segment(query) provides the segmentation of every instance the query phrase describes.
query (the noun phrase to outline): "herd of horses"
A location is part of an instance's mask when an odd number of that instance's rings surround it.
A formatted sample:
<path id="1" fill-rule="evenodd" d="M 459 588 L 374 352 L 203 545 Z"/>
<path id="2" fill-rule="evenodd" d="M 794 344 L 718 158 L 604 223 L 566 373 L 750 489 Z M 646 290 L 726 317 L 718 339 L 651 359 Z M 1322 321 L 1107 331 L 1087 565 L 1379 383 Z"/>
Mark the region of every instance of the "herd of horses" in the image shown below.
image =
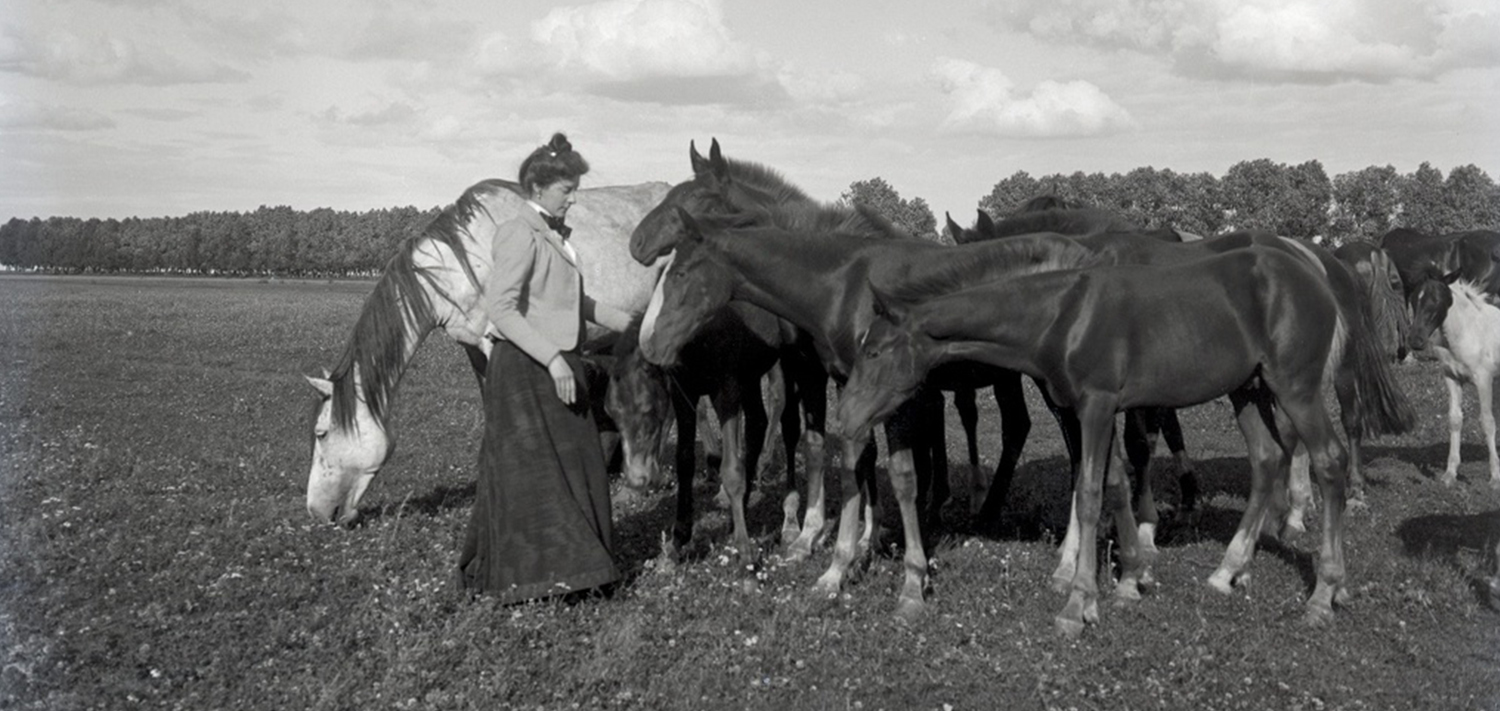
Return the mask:
<path id="1" fill-rule="evenodd" d="M 1069 637 L 1098 622 L 1097 529 L 1107 503 L 1120 555 L 1116 597 L 1133 600 L 1151 580 L 1158 516 L 1146 448 L 1119 454 L 1117 414 L 1128 430 L 1175 415 L 1173 410 L 1227 396 L 1247 445 L 1252 480 L 1247 508 L 1210 585 L 1228 592 L 1248 565 L 1260 536 L 1299 528 L 1315 480 L 1323 501 L 1317 581 L 1306 608 L 1309 622 L 1328 621 L 1346 592 L 1342 526 L 1346 502 L 1362 503 L 1361 440 L 1411 429 L 1415 417 L 1390 368 L 1408 350 L 1435 349 L 1450 383 L 1450 418 L 1461 423 L 1461 381 L 1478 386 L 1493 483 L 1500 487 L 1490 390 L 1500 355 L 1500 232 L 1435 235 L 1396 229 L 1377 243 L 1353 242 L 1331 252 L 1309 242 L 1248 230 L 1202 238 L 1168 228 L 1144 229 L 1107 210 L 1069 205 L 1047 195 L 1000 222 L 983 211 L 968 229 L 947 219 L 956 246 L 913 237 L 866 207 L 817 202 L 770 168 L 724 157 L 716 139 L 706 157 L 690 145 L 692 178 L 681 183 L 583 190 L 569 217 L 592 296 L 643 315 L 630 333 L 595 334 L 597 414 L 618 433 L 627 487 L 655 481 L 668 429 L 676 423 L 677 510 L 667 556 L 691 540 L 698 402 L 709 401 L 719 423 L 721 488 L 731 513 L 733 546 L 746 559 L 756 554 L 744 513 L 775 413 L 784 449 L 787 486 L 781 539 L 791 560 L 811 557 L 827 528 L 825 472 L 838 470 L 841 498 L 830 565 L 814 584 L 815 595 L 838 593 L 855 562 L 870 553 L 875 529 L 876 427 L 886 434 L 885 468 L 902 522 L 904 576 L 896 614 L 912 618 L 926 607 L 928 564 L 923 532 L 941 524 L 938 512 L 950 494 L 942 410 L 951 392 L 969 440 L 968 499 L 975 521 L 993 520 L 1002 507 L 1031 424 L 1021 384 L 1031 377 L 1064 437 L 1074 471 L 1073 509 L 1053 585 L 1068 598 L 1055 623 Z M 514 184 L 496 180 L 475 184 L 394 257 L 368 297 L 338 363 L 318 379 L 307 506 L 314 518 L 346 524 L 356 520 L 360 498 L 393 449 L 391 403 L 403 372 L 426 335 L 440 327 L 465 348 L 482 385 L 486 354 L 479 291 L 489 270 L 487 240 L 521 203 Z M 979 473 L 974 394 L 991 388 L 1001 415 L 1001 451 L 992 476 Z M 1453 424 L 1446 482 L 1456 475 L 1459 429 Z M 1336 394 L 1342 438 L 1324 402 L 1328 390 Z M 1192 508 L 1195 485 L 1184 481 L 1182 507 Z"/>

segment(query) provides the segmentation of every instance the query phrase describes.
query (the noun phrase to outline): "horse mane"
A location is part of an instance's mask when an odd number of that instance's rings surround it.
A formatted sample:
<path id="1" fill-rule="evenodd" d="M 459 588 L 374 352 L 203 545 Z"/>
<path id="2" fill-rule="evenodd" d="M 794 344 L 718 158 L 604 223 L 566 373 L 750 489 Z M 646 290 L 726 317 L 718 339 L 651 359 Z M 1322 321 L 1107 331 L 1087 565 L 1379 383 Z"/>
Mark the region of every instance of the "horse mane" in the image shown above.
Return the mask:
<path id="1" fill-rule="evenodd" d="M 891 295 L 902 301 L 914 303 L 997 280 L 1038 273 L 1083 268 L 1108 263 L 1108 258 L 1069 239 L 1053 235 L 1022 236 L 991 242 L 985 250 L 964 253 L 947 260 L 943 266 L 930 273 L 922 274 L 888 288 Z"/>
<path id="2" fill-rule="evenodd" d="M 419 342 L 436 324 L 432 304 L 432 292 L 441 290 L 436 277 L 415 262 L 415 253 L 419 245 L 428 241 L 438 242 L 452 250 L 472 284 L 479 285 L 464 244 L 472 223 L 480 213 L 493 220 L 483 200 L 502 190 L 510 190 L 521 195 L 518 184 L 506 180 L 492 179 L 479 182 L 465 190 L 454 203 L 444 208 L 421 233 L 406 238 L 386 265 L 372 292 L 365 301 L 343 352 L 327 378 L 333 383 L 332 416 L 340 428 L 353 425 L 356 399 L 363 399 L 378 422 L 385 424 L 391 394 L 398 383 L 412 338 Z M 355 371 L 359 374 L 360 390 L 356 392 Z"/>
<path id="3" fill-rule="evenodd" d="M 776 205 L 783 205 L 793 203 L 808 203 L 816 202 L 800 188 L 791 183 L 779 172 L 762 164 L 744 160 L 725 158 L 729 175 L 737 184 L 744 185 L 767 196 Z"/>
<path id="4" fill-rule="evenodd" d="M 1487 307 L 1491 309 L 1500 309 L 1500 304 L 1496 304 L 1496 297 L 1488 293 L 1481 284 L 1469 279 L 1461 278 L 1454 281 L 1450 286 L 1453 293 L 1455 303 L 1461 299 L 1469 303 L 1470 307 L 1480 311 Z"/>

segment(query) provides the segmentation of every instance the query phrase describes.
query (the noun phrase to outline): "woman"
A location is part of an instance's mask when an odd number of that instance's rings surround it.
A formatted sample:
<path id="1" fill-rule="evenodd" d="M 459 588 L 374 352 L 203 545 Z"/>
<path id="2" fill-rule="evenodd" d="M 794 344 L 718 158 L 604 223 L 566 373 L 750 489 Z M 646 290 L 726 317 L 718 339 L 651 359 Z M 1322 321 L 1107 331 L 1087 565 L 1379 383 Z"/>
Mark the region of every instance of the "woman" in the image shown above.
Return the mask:
<path id="1" fill-rule="evenodd" d="M 617 332 L 629 326 L 630 314 L 588 298 L 582 282 L 578 255 L 566 239 L 570 230 L 562 223 L 588 165 L 560 132 L 521 163 L 518 180 L 531 208 L 497 227 L 493 242 L 493 266 L 484 290 L 484 307 L 490 320 L 493 345 L 483 393 L 485 420 L 475 503 L 459 562 L 464 588 L 496 595 L 505 603 L 602 588 L 621 577 L 613 560 L 611 509 L 606 469 L 577 351 L 583 336 L 585 318 Z"/>

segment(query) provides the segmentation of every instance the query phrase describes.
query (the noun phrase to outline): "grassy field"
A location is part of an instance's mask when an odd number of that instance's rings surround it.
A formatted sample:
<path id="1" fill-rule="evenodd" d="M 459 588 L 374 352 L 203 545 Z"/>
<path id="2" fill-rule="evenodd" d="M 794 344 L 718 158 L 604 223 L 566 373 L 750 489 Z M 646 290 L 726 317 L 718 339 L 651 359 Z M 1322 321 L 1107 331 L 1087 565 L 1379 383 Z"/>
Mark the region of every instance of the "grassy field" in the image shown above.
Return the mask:
<path id="1" fill-rule="evenodd" d="M 475 383 L 458 349 L 439 336 L 424 347 L 396 402 L 397 453 L 365 497 L 365 523 L 349 531 L 312 524 L 303 507 L 311 390 L 300 377 L 333 363 L 370 284 L 0 276 L 0 708 L 359 709 L 641 708 L 862 709 L 1500 709 L 1500 617 L 1484 596 L 1485 542 L 1500 536 L 1500 496 L 1489 488 L 1471 404 L 1460 482 L 1449 489 L 1434 483 L 1446 452 L 1445 394 L 1431 362 L 1397 368 L 1421 416 L 1417 431 L 1367 448 L 1370 508 L 1352 517 L 1347 535 L 1352 597 L 1329 629 L 1308 629 L 1298 621 L 1311 582 L 1315 536 L 1261 547 L 1248 586 L 1228 597 L 1205 586 L 1236 523 L 1247 487 L 1243 445 L 1224 404 L 1212 403 L 1183 413 L 1189 446 L 1205 478 L 1208 505 L 1200 521 L 1165 526 L 1158 588 L 1134 606 L 1102 608 L 1102 623 L 1071 643 L 1054 637 L 1052 619 L 1064 600 L 1047 586 L 1066 512 L 1066 465 L 1055 429 L 1039 407 L 1001 536 L 947 535 L 936 546 L 930 611 L 915 625 L 893 619 L 900 560 L 880 554 L 839 601 L 818 603 L 806 591 L 827 562 L 826 549 L 804 564 L 784 564 L 774 553 L 778 495 L 758 500 L 751 524 L 767 552 L 759 570 L 743 571 L 722 552 L 726 523 L 704 482 L 698 543 L 689 562 L 668 573 L 652 562 L 669 517 L 671 492 L 661 490 L 616 512 L 623 565 L 632 579 L 614 599 L 504 607 L 463 599 L 451 583 L 457 544 L 468 514 L 481 420 Z M 985 405 L 986 457 L 994 461 L 993 403 Z M 962 501 L 947 516 L 962 527 Z M 1161 498 L 1176 501 L 1170 480 Z"/>

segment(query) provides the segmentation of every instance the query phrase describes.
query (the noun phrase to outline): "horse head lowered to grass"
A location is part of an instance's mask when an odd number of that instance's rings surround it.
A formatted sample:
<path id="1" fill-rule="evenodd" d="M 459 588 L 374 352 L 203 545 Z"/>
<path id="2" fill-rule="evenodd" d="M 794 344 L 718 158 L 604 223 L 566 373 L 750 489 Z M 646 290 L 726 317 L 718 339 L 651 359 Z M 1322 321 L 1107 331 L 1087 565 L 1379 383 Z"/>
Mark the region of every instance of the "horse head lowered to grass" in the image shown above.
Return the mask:
<path id="1" fill-rule="evenodd" d="M 407 239 L 389 262 L 363 306 L 341 355 L 330 372 L 307 379 L 319 393 L 313 412 L 311 459 L 306 501 L 308 511 L 317 520 L 350 525 L 357 517 L 359 500 L 394 450 L 394 438 L 389 428 L 392 401 L 408 364 L 428 333 L 440 328 L 463 347 L 482 384 L 490 344 L 484 337 L 489 322 L 480 305 L 482 287 L 490 271 L 492 234 L 526 204 L 514 182 L 488 179 L 472 186 L 435 218 L 422 234 Z M 627 238 L 636 223 L 668 190 L 666 183 L 583 189 L 568 216 L 574 232 L 570 240 L 579 254 L 585 283 L 596 300 L 633 312 L 643 312 L 659 269 L 642 266 L 627 254 Z M 587 338 L 598 339 L 607 335 L 592 325 Z"/>

